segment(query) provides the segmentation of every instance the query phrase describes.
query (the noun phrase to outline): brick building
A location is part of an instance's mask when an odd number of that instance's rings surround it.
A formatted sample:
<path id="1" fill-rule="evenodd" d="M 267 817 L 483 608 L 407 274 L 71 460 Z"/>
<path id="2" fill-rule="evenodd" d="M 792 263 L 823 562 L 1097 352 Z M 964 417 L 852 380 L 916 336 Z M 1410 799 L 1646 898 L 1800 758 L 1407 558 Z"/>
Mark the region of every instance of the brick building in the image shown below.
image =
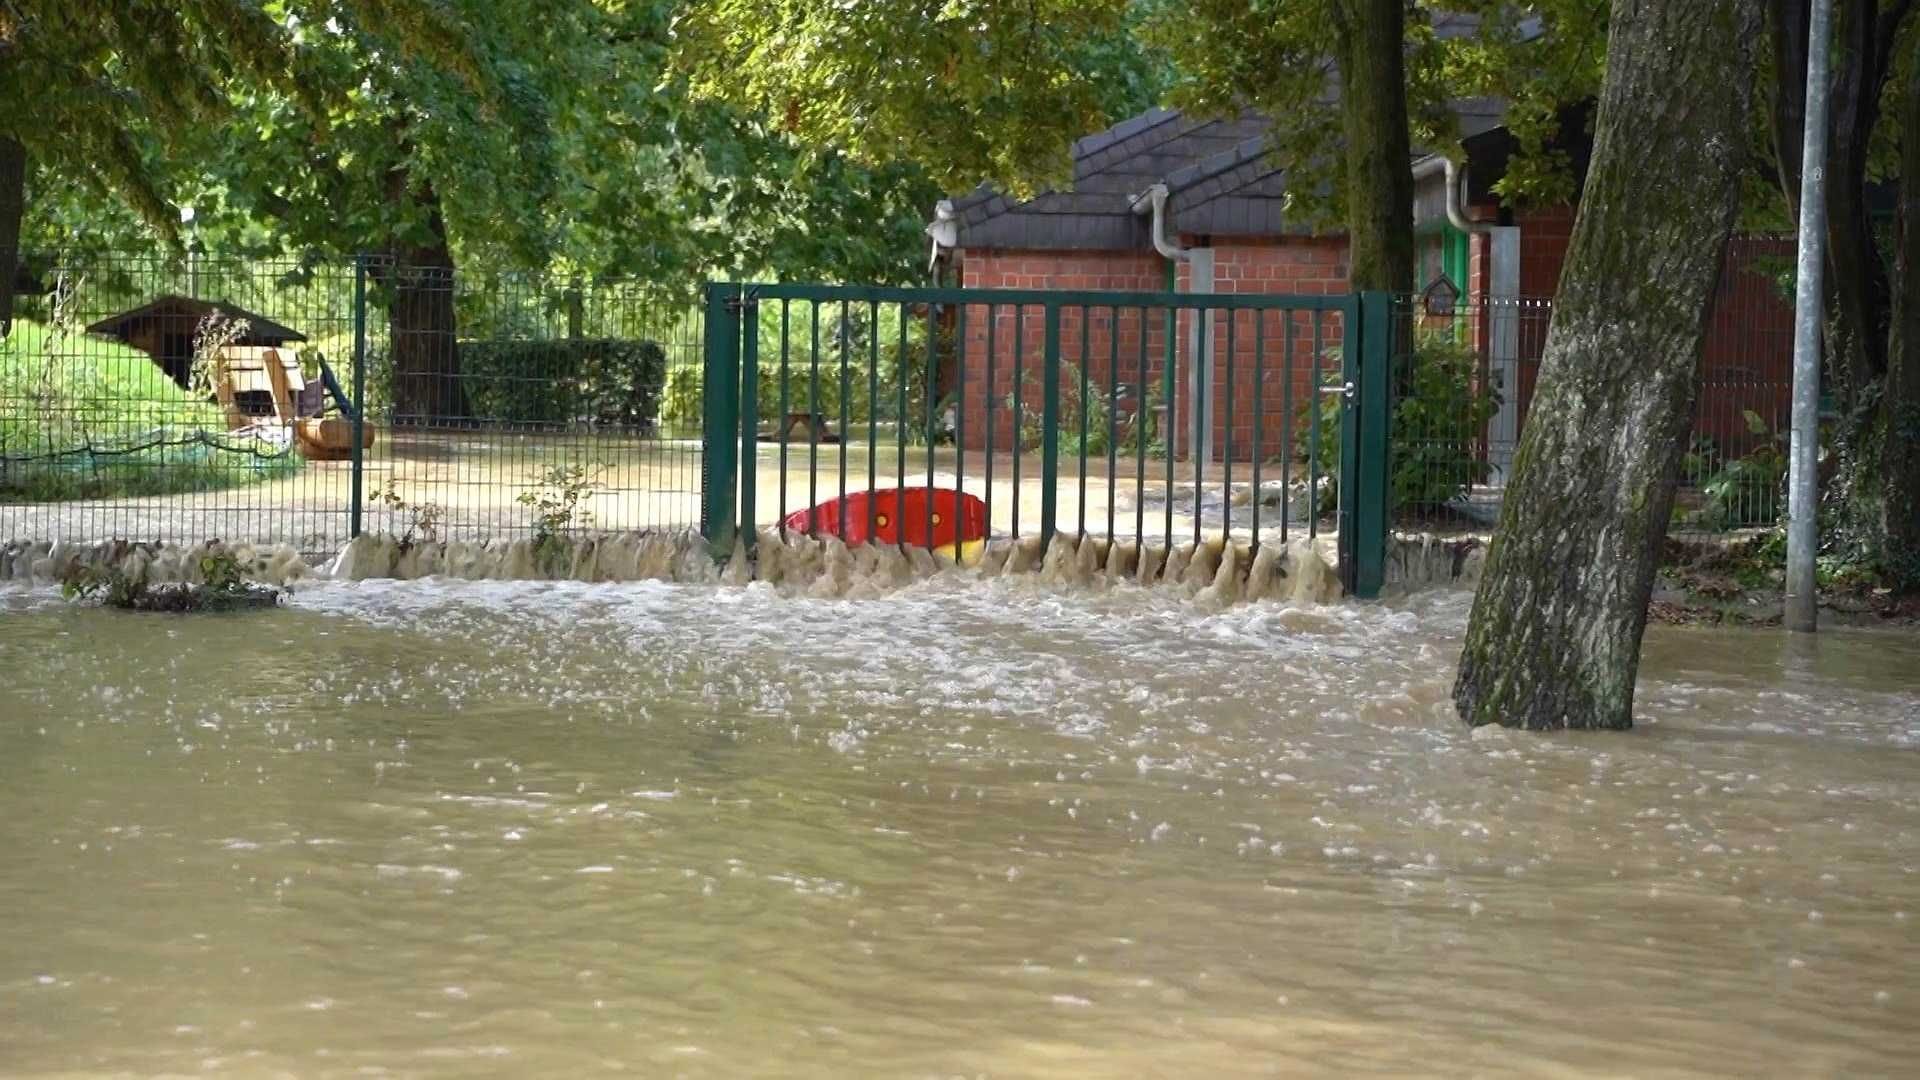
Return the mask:
<path id="1" fill-rule="evenodd" d="M 930 227 L 947 279 L 970 287 L 1238 294 L 1338 295 L 1348 290 L 1349 260 L 1344 235 L 1315 233 L 1290 205 L 1287 169 L 1268 148 L 1268 122 L 1256 113 L 1213 119 L 1158 108 L 1075 143 L 1071 185 L 1019 201 L 986 187 L 941 204 Z M 1332 369 L 1341 331 L 1336 313 L 1322 320 L 1318 353 L 1311 318 L 1278 314 L 1170 318 L 1164 309 L 1068 309 L 1061 317 L 1065 380 L 1108 395 L 1115 414 L 1153 413 L 1176 456 L 1242 459 L 1280 455 L 1313 390 L 1312 357 Z M 1418 283 L 1424 288 L 1444 280 L 1462 301 L 1458 318 L 1503 398 L 1485 436 L 1496 474 L 1505 468 L 1532 398 L 1536 369 L 1575 217 L 1573 206 L 1506 208 L 1492 192 L 1515 148 L 1496 101 L 1455 102 L 1465 159 L 1452 169 L 1438 156 L 1415 156 Z M 1697 431 L 1730 450 L 1751 439 L 1744 413 L 1754 410 L 1774 429 L 1785 423 L 1792 309 L 1767 270 L 1768 260 L 1792 250 L 1791 240 L 1736 239 L 1717 296 L 1703 368 L 1703 406 Z M 1034 401 L 1041 313 L 972 305 L 962 313 L 961 439 L 969 449 L 1007 448 L 1013 438 L 1016 368 L 1024 402 Z M 1142 389 L 1159 387 L 1168 362 L 1176 369 L 1171 404 Z M 1566 147 L 1577 173 L 1585 168 L 1586 146 Z M 1562 130 L 1585 131 L 1586 117 L 1573 114 Z M 1075 384 L 1062 395 L 1077 402 Z"/>

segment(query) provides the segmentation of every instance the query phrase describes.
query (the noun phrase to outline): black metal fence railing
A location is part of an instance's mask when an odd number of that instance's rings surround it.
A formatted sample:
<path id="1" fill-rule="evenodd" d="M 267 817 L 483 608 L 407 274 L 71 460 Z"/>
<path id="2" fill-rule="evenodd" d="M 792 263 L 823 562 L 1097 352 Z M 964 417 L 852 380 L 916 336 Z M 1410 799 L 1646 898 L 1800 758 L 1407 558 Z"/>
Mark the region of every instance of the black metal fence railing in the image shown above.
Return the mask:
<path id="1" fill-rule="evenodd" d="M 696 305 L 667 291 L 630 283 L 575 282 L 537 275 L 401 268 L 383 260 L 264 260 L 205 256 L 27 254 L 20 259 L 13 324 L 0 348 L 0 539 L 285 542 L 311 553 L 335 550 L 357 527 L 445 539 L 482 539 L 590 526 L 624 530 L 698 523 L 701 318 Z"/>

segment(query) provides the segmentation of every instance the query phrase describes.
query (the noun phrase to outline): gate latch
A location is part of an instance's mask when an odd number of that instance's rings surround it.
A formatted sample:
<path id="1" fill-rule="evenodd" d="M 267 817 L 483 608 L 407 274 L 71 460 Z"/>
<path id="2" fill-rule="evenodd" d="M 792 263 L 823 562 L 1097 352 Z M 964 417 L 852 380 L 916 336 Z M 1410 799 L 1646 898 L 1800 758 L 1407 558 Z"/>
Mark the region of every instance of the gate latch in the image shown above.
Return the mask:
<path id="1" fill-rule="evenodd" d="M 1341 384 L 1324 385 L 1320 387 L 1320 392 L 1328 394 L 1339 394 L 1348 401 L 1352 401 L 1356 393 L 1356 386 L 1354 382 L 1350 381 Z"/>

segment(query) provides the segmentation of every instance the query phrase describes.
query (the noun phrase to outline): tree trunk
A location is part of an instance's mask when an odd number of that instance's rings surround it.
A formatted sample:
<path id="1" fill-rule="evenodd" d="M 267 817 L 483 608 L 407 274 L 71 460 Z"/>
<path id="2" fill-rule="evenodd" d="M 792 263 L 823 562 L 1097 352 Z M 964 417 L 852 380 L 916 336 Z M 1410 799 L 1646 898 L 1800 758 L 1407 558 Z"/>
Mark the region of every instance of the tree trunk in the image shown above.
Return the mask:
<path id="1" fill-rule="evenodd" d="M 1901 199 L 1896 261 L 1898 284 L 1891 323 L 1885 393 L 1882 399 L 1882 451 L 1885 552 L 1882 562 L 1892 583 L 1905 588 L 1920 588 L 1920 198 L 1920 106 L 1920 46 L 1917 42 L 1908 73 L 1901 115 Z"/>
<path id="2" fill-rule="evenodd" d="M 427 425 L 466 421 L 469 414 L 460 378 L 454 298 L 455 265 L 436 193 L 429 182 L 408 183 L 404 170 L 397 170 L 389 196 L 412 200 L 427 213 L 427 239 L 396 246 L 389 314 L 389 349 L 392 362 L 394 423 L 404 425 Z"/>
<path id="3" fill-rule="evenodd" d="M 1690 427 L 1707 310 L 1735 214 L 1759 22 L 1756 0 L 1612 0 L 1606 77 L 1597 112 L 1595 145 L 1531 411 L 1470 621 L 1453 699 L 1467 723 L 1539 728 L 1630 728 L 1637 663 L 1658 557 L 1666 536 L 1685 437 Z"/>
<path id="4" fill-rule="evenodd" d="M 21 143 L 9 136 L 0 135 L 0 338 L 10 334 L 15 301 L 21 225 L 24 212 L 27 154 Z"/>
<path id="5" fill-rule="evenodd" d="M 1383 290 L 1406 295 L 1416 289 L 1410 135 L 1405 87 L 1405 0 L 1335 0 L 1332 9 L 1340 83 L 1340 103 L 1345 149 L 1347 218 L 1351 261 L 1350 282 L 1354 290 Z"/>

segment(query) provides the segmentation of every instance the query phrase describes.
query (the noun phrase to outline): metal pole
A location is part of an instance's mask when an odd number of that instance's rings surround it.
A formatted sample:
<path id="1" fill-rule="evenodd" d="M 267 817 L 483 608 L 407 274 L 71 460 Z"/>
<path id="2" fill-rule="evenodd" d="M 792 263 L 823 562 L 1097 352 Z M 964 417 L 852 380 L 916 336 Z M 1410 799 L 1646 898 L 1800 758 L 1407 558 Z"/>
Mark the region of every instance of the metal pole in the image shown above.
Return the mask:
<path id="1" fill-rule="evenodd" d="M 1817 626 L 1817 592 L 1815 558 L 1818 545 L 1817 500 L 1818 409 L 1823 305 L 1823 244 L 1826 227 L 1825 154 L 1827 139 L 1829 85 L 1828 61 L 1832 0 L 1813 0 L 1810 20 L 1799 227 L 1789 473 L 1789 511 L 1784 622 L 1791 632 L 1814 632 Z"/>
<path id="2" fill-rule="evenodd" d="M 349 526 L 350 538 L 357 538 L 362 533 L 364 493 L 367 352 L 366 343 L 366 296 L 367 256 L 356 255 L 354 263 L 353 312 L 354 357 L 353 396 L 351 422 L 351 460 Z"/>

